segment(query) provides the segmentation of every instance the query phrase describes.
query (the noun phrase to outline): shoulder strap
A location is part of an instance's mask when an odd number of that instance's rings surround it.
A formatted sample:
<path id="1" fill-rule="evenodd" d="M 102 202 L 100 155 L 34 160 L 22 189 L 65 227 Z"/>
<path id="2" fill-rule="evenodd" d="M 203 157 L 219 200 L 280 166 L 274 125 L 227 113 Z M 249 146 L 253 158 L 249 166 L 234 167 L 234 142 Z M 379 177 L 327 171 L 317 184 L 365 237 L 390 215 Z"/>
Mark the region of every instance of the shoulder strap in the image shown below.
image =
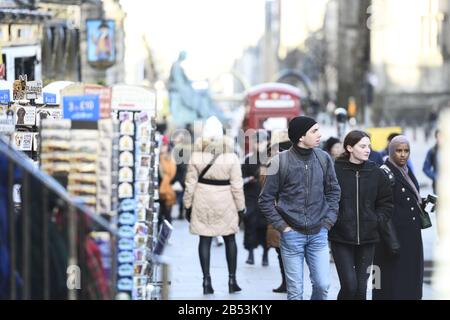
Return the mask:
<path id="1" fill-rule="evenodd" d="M 395 185 L 395 177 L 393 173 L 390 169 L 386 164 L 383 164 L 380 168 L 385 174 L 388 178 L 392 187 L 393 186 Z"/>
<path id="2" fill-rule="evenodd" d="M 213 164 L 220 154 L 216 154 L 210 162 L 202 171 L 199 175 L 198 179 L 202 179 L 203 177 L 207 172 Z"/>
<path id="3" fill-rule="evenodd" d="M 323 179 L 324 191 L 326 191 L 327 177 L 328 165 L 328 161 L 327 156 L 324 151 L 321 150 L 317 148 L 313 148 L 313 152 L 316 156 L 318 159 L 323 171 Z"/>
<path id="4" fill-rule="evenodd" d="M 278 154 L 279 158 L 279 190 L 281 190 L 284 185 L 285 179 L 286 181 L 288 162 L 288 154 L 289 150 L 284 150 L 286 151 L 283 151 Z"/>

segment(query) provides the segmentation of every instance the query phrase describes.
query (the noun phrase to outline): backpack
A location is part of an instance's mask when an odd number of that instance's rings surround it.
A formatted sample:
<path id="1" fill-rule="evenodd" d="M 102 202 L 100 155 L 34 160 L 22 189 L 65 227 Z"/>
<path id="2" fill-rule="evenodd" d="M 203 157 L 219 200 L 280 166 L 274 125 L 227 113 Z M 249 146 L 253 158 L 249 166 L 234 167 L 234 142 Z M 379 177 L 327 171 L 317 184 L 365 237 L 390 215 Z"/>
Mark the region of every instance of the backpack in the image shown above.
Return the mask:
<path id="1" fill-rule="evenodd" d="M 280 191 L 283 186 L 287 175 L 288 159 L 288 154 L 289 150 L 286 150 L 279 153 L 279 173 L 280 171 L 279 180 L 279 189 Z M 326 191 L 327 181 L 327 176 L 326 174 L 328 170 L 328 167 L 327 154 L 323 151 L 317 148 L 313 148 L 313 152 L 314 154 L 318 159 L 323 171 L 323 178 L 324 192 Z"/>

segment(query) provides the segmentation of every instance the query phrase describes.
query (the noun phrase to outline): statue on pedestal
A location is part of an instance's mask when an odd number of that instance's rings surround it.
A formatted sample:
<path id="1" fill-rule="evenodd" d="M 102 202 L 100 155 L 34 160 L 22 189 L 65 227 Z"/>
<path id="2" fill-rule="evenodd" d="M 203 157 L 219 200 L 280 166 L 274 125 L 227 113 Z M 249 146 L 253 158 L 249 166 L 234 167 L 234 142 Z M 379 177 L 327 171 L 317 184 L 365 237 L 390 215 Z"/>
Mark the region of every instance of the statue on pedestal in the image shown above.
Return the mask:
<path id="1" fill-rule="evenodd" d="M 171 68 L 168 84 L 170 107 L 170 112 L 172 116 L 172 121 L 178 126 L 184 126 L 197 120 L 204 119 L 214 115 L 223 120 L 223 114 L 217 108 L 212 100 L 208 91 L 200 92 L 195 90 L 192 86 L 192 82 L 187 76 L 181 64 L 186 58 L 186 51 L 181 51 L 178 58 L 174 63 Z"/>

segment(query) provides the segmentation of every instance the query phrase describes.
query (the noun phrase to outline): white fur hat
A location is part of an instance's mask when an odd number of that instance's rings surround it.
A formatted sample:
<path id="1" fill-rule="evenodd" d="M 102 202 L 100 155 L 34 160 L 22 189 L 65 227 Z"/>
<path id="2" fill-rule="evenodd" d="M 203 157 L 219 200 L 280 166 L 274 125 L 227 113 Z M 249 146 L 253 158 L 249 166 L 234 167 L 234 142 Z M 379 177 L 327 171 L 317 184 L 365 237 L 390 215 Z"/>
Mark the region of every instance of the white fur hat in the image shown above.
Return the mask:
<path id="1" fill-rule="evenodd" d="M 206 121 L 203 127 L 202 137 L 205 138 L 221 138 L 223 135 L 223 128 L 222 124 L 216 116 L 210 116 Z"/>

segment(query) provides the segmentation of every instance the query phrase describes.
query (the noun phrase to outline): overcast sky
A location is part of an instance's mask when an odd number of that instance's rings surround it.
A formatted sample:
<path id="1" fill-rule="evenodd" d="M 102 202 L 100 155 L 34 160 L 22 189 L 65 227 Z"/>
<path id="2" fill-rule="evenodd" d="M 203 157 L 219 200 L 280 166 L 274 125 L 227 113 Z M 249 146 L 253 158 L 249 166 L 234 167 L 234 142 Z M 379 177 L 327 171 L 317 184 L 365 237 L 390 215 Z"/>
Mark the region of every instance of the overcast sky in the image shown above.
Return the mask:
<path id="1" fill-rule="evenodd" d="M 235 58 L 240 56 L 245 48 L 251 45 L 255 45 L 264 32 L 264 0 L 144 0 L 120 0 L 128 16 L 126 23 L 127 45 L 132 52 L 127 59 L 142 55 L 139 51 L 139 43 L 142 38 L 142 33 L 146 35 L 154 52 L 160 69 L 166 76 L 171 64 L 177 57 L 180 50 L 186 50 L 188 54 L 184 66 L 189 76 L 194 79 L 205 79 L 228 70 Z"/>

